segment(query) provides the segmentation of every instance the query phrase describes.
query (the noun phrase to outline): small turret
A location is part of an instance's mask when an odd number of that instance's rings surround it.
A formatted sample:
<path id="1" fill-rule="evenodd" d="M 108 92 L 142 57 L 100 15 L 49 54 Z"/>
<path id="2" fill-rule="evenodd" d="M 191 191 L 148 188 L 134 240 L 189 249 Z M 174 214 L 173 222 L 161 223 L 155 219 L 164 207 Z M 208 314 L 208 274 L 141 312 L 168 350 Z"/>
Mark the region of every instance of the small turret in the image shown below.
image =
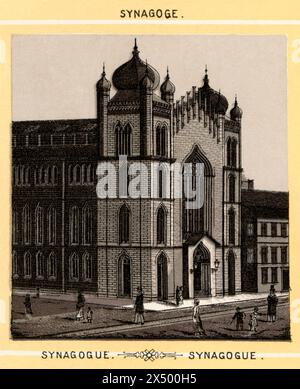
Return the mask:
<path id="1" fill-rule="evenodd" d="M 106 91 L 104 92 L 110 91 L 111 85 L 110 81 L 106 79 L 105 66 L 103 63 L 103 71 L 100 79 L 97 84 L 97 90 L 100 91 Z"/>
<path id="2" fill-rule="evenodd" d="M 166 101 L 169 102 L 173 102 L 175 90 L 175 86 L 170 80 L 169 71 L 167 67 L 167 74 L 165 80 L 162 84 L 160 88 L 161 94 L 161 98 Z"/>
<path id="3" fill-rule="evenodd" d="M 235 101 L 234 106 L 231 110 L 230 112 L 230 116 L 231 120 L 238 121 L 240 121 L 242 117 L 243 112 L 242 109 L 238 106 L 237 97 L 236 95 L 235 97 Z"/>

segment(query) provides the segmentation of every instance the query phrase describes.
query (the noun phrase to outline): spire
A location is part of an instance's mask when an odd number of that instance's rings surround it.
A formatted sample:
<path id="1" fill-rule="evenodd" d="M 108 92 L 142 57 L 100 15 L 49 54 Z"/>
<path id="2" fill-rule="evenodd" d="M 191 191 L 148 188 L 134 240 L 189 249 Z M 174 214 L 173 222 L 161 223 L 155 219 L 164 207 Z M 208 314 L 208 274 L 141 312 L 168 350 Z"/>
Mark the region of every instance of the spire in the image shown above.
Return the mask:
<path id="1" fill-rule="evenodd" d="M 169 80 L 170 79 L 169 74 L 169 68 L 167 65 L 167 72 L 166 79 Z"/>
<path id="2" fill-rule="evenodd" d="M 209 85 L 208 71 L 207 66 L 206 64 L 205 67 L 205 75 L 203 79 L 204 83 L 204 85 Z"/>
<path id="3" fill-rule="evenodd" d="M 135 37 L 134 43 L 134 47 L 132 52 L 133 56 L 138 56 L 139 52 L 137 44 L 137 40 Z"/>
<path id="4" fill-rule="evenodd" d="M 105 62 L 103 62 L 103 66 L 102 77 L 105 77 L 106 74 L 105 69 Z"/>
<path id="5" fill-rule="evenodd" d="M 105 76 L 106 76 L 105 68 L 105 64 L 103 61 L 103 69 L 100 80 L 98 81 L 97 85 L 97 89 L 100 90 L 105 91 L 109 91 L 111 87 L 111 83 L 107 80 Z"/>
<path id="6" fill-rule="evenodd" d="M 238 106 L 237 95 L 236 93 L 235 95 L 235 99 L 234 106 L 237 107 Z"/>

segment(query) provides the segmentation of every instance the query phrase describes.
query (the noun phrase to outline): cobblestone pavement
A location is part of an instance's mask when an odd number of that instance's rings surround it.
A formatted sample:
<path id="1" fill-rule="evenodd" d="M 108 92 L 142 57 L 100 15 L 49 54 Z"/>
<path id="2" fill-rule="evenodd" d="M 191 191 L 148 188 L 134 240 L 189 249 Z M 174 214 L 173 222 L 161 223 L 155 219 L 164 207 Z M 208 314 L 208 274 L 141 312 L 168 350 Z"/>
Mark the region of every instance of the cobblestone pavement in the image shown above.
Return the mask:
<path id="1" fill-rule="evenodd" d="M 38 299 L 32 299 L 33 316 L 31 320 L 25 318 L 23 305 L 24 297 L 20 296 L 14 296 L 13 301 L 13 313 L 12 332 L 14 338 L 30 338 L 35 337 L 49 338 L 57 335 L 71 337 L 80 337 L 77 333 L 88 331 L 84 336 L 93 337 L 104 337 L 113 338 L 136 337 L 140 338 L 151 337 L 160 337 L 164 338 L 169 337 L 193 337 L 193 332 L 192 325 L 189 321 L 191 314 L 191 309 L 185 309 L 181 310 L 156 312 L 146 311 L 145 316 L 146 320 L 146 324 L 143 329 L 137 328 L 132 329 L 133 316 L 134 314 L 132 309 L 112 308 L 102 307 L 96 304 L 87 304 L 86 307 L 90 306 L 94 313 L 94 318 L 93 323 L 79 322 L 75 320 L 75 306 L 74 302 L 67 301 L 46 299 L 42 298 Z M 230 328 L 217 319 L 209 319 L 211 323 L 210 337 L 235 337 L 239 335 Z M 235 305 L 218 305 L 216 306 L 206 306 L 201 309 L 203 315 L 213 312 L 215 314 L 219 312 L 230 317 L 234 314 Z M 286 337 L 287 330 L 289 326 L 288 317 L 288 305 L 281 308 L 283 316 L 272 328 L 278 327 L 279 332 L 274 335 Z M 266 312 L 265 301 L 259 301 L 255 305 L 261 306 L 260 310 L 263 314 L 260 318 L 261 326 L 260 332 L 253 336 L 266 338 L 270 338 L 269 324 L 264 324 L 264 314 Z M 246 301 L 238 305 L 247 309 L 253 308 L 254 301 L 250 303 Z M 114 333 L 107 333 L 107 329 L 116 326 L 116 330 L 124 328 L 127 330 Z M 165 327 L 159 325 L 159 321 L 165 320 L 172 322 Z M 147 328 L 149 322 L 155 322 L 154 327 Z M 107 334 L 98 333 L 101 329 L 105 330 Z M 178 322 L 182 319 L 187 321 L 183 322 Z M 245 336 L 249 335 L 246 330 Z M 96 335 L 92 334 L 94 329 Z"/>

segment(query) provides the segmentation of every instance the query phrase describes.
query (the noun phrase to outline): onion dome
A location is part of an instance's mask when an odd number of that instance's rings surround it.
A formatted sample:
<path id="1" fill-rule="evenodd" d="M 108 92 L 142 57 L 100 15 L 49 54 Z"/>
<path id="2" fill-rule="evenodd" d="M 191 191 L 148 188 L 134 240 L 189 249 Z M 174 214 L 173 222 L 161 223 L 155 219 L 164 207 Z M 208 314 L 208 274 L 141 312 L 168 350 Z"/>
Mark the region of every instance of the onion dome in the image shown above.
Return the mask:
<path id="1" fill-rule="evenodd" d="M 110 81 L 106 79 L 105 74 L 106 76 L 105 70 L 105 66 L 103 63 L 103 71 L 100 79 L 97 84 L 97 89 L 100 90 L 105 91 L 109 91 L 111 87 L 111 85 Z"/>
<path id="2" fill-rule="evenodd" d="M 175 86 L 170 80 L 168 67 L 167 70 L 167 74 L 165 80 L 162 84 L 160 88 L 161 93 L 162 95 L 173 94 L 175 93 Z"/>
<path id="3" fill-rule="evenodd" d="M 149 90 L 153 90 L 153 83 L 149 75 L 149 68 L 147 63 L 146 61 L 146 66 L 145 73 L 143 77 L 140 82 L 140 87 L 143 89 Z"/>
<path id="4" fill-rule="evenodd" d="M 127 62 L 122 65 L 115 70 L 112 77 L 112 81 L 114 86 L 117 90 L 134 90 L 139 89 L 141 81 L 145 75 L 147 65 L 148 67 L 148 77 L 151 81 L 153 85 L 152 89 L 156 89 L 158 87 L 160 80 L 159 73 L 152 67 L 140 59 L 139 54 L 138 48 L 135 39 L 135 45 L 132 54 L 132 58 Z"/>
<path id="5" fill-rule="evenodd" d="M 235 97 L 235 101 L 234 106 L 231 110 L 230 112 L 230 116 L 231 120 L 237 121 L 235 120 L 240 120 L 242 117 L 243 112 L 241 108 L 238 106 L 237 97 Z"/>
<path id="6" fill-rule="evenodd" d="M 226 112 L 228 108 L 228 102 L 225 96 L 211 88 L 209 84 L 209 80 L 207 72 L 207 66 L 205 69 L 205 75 L 203 79 L 203 85 L 201 88 L 201 97 L 206 98 L 207 98 L 212 110 L 217 113 L 225 115 Z"/>

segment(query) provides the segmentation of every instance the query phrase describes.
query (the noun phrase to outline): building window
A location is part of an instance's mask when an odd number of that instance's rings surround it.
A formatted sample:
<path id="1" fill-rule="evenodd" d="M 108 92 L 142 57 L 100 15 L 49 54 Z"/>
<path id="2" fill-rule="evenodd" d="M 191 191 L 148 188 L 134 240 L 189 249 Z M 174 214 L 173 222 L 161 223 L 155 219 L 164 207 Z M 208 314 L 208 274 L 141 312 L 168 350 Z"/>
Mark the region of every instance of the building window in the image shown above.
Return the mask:
<path id="1" fill-rule="evenodd" d="M 277 223 L 271 223 L 271 235 L 272 237 L 276 237 L 277 235 Z"/>
<path id="2" fill-rule="evenodd" d="M 276 264 L 277 262 L 277 247 L 271 247 L 271 262 L 272 264 Z"/>
<path id="3" fill-rule="evenodd" d="M 56 210 L 52 205 L 48 210 L 48 241 L 50 245 L 54 245 L 56 242 Z"/>
<path id="4" fill-rule="evenodd" d="M 23 208 L 22 217 L 23 235 L 23 243 L 27 245 L 28 244 L 30 244 L 30 232 L 31 222 L 29 206 L 27 205 Z"/>
<path id="5" fill-rule="evenodd" d="M 43 208 L 39 205 L 38 205 L 35 212 L 35 216 L 36 234 L 36 244 L 39 245 L 43 244 L 44 230 L 44 215 Z"/>
<path id="6" fill-rule="evenodd" d="M 82 212 L 82 218 L 83 238 L 83 244 L 87 244 L 87 245 L 92 243 L 92 216 L 90 208 L 86 205 L 85 205 Z"/>
<path id="7" fill-rule="evenodd" d="M 120 209 L 119 216 L 119 242 L 122 243 L 129 243 L 130 229 L 130 211 L 126 204 L 123 204 Z"/>
<path id="8" fill-rule="evenodd" d="M 247 224 L 247 235 L 249 236 L 253 236 L 254 232 L 254 224 L 250 222 L 250 223 Z"/>
<path id="9" fill-rule="evenodd" d="M 237 165 L 237 142 L 235 138 L 233 138 L 231 145 L 231 165 L 232 167 L 236 167 Z"/>
<path id="10" fill-rule="evenodd" d="M 285 223 L 281 223 L 281 237 L 287 237 L 287 224 Z"/>
<path id="11" fill-rule="evenodd" d="M 277 283 L 278 281 L 278 269 L 277 267 L 273 267 L 271 270 L 271 282 L 273 283 Z"/>
<path id="12" fill-rule="evenodd" d="M 229 202 L 235 202 L 235 177 L 232 175 L 230 175 L 229 178 Z"/>
<path id="13" fill-rule="evenodd" d="M 81 184 L 81 167 L 78 165 L 77 164 L 74 168 L 73 175 L 73 183 L 78 184 L 76 185 Z"/>
<path id="14" fill-rule="evenodd" d="M 261 222 L 261 236 L 266 236 L 268 235 L 267 230 L 267 223 L 263 222 L 262 224 Z"/>
<path id="15" fill-rule="evenodd" d="M 156 155 L 159 156 L 163 156 L 161 157 L 167 156 L 167 130 L 166 126 L 162 125 L 164 126 L 157 125 L 156 130 Z"/>
<path id="16" fill-rule="evenodd" d="M 17 253 L 14 250 L 12 258 L 13 260 L 12 268 L 13 274 L 13 278 L 18 278 L 19 274 L 18 257 Z"/>
<path id="17" fill-rule="evenodd" d="M 79 259 L 77 254 L 75 253 L 73 253 L 70 258 L 70 278 L 73 280 L 78 280 L 79 278 Z"/>
<path id="18" fill-rule="evenodd" d="M 157 212 L 157 243 L 160 244 L 165 244 L 166 242 L 166 213 L 164 208 L 162 207 L 164 206 L 160 206 Z"/>
<path id="19" fill-rule="evenodd" d="M 70 210 L 70 243 L 73 244 L 79 244 L 79 210 L 77 206 L 73 206 Z"/>
<path id="20" fill-rule="evenodd" d="M 232 208 L 229 212 L 228 217 L 229 215 L 229 244 L 235 245 L 235 213 L 233 209 Z"/>
<path id="21" fill-rule="evenodd" d="M 288 261 L 287 248 L 288 247 L 284 246 L 282 247 L 281 248 L 281 263 L 286 264 Z"/>
<path id="22" fill-rule="evenodd" d="M 36 278 L 39 279 L 43 279 L 44 277 L 44 271 L 43 256 L 41 252 L 38 252 L 36 256 Z"/>
<path id="23" fill-rule="evenodd" d="M 119 122 L 116 126 L 115 130 L 116 142 L 116 154 L 119 155 L 125 155 L 130 156 L 131 154 L 131 143 L 132 131 L 131 127 L 129 123 L 124 126 L 123 128 Z"/>
<path id="24" fill-rule="evenodd" d="M 227 166 L 231 166 L 231 139 L 230 137 L 227 141 Z"/>
<path id="25" fill-rule="evenodd" d="M 50 279 L 54 279 L 56 278 L 57 270 L 56 256 L 55 253 L 51 252 L 49 256 L 48 269 L 48 278 Z"/>
<path id="26" fill-rule="evenodd" d="M 263 267 L 262 269 L 261 267 L 261 279 L 262 284 L 264 284 L 268 283 L 268 268 Z"/>
<path id="27" fill-rule="evenodd" d="M 83 262 L 84 278 L 87 282 L 88 281 L 92 279 L 92 261 L 90 256 L 89 253 L 85 253 L 83 256 Z"/>
<path id="28" fill-rule="evenodd" d="M 248 248 L 247 251 L 247 263 L 250 264 L 254 263 L 254 249 L 252 248 Z"/>
<path id="29" fill-rule="evenodd" d="M 12 240 L 13 244 L 17 244 L 18 242 L 18 214 L 16 210 L 13 210 L 12 213 Z"/>
<path id="30" fill-rule="evenodd" d="M 261 250 L 261 263 L 268 263 L 268 247 L 262 247 Z"/>
<path id="31" fill-rule="evenodd" d="M 26 252 L 24 256 L 24 277 L 27 278 L 31 278 L 31 254 L 28 252 Z"/>

